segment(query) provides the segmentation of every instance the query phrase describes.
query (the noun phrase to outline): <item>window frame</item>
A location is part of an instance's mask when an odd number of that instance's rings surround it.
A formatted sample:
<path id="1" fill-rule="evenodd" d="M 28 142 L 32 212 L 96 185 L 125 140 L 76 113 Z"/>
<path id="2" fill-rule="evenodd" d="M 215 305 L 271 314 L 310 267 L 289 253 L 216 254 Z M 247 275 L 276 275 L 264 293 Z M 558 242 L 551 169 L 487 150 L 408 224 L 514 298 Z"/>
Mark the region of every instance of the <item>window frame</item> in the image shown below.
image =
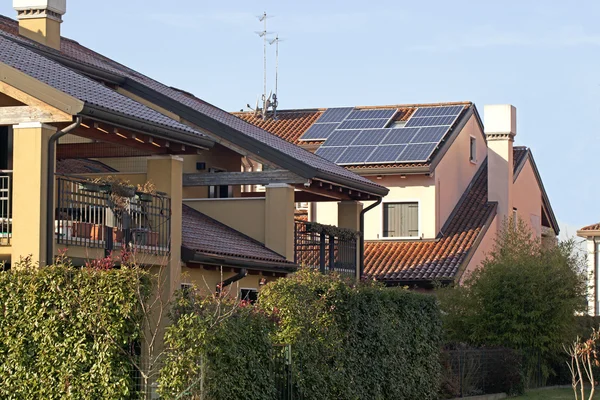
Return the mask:
<path id="1" fill-rule="evenodd" d="M 251 292 L 255 292 L 256 294 L 256 300 L 252 300 L 248 299 L 248 301 L 252 304 L 254 304 L 258 299 L 259 290 L 257 288 L 247 287 L 240 287 L 239 290 L 239 300 L 242 301 L 247 300 L 242 297 L 242 291 L 245 290 Z"/>
<path id="2" fill-rule="evenodd" d="M 477 139 L 474 135 L 470 135 L 469 144 L 469 161 L 474 164 L 477 164 Z"/>
<path id="3" fill-rule="evenodd" d="M 420 199 L 408 198 L 410 199 L 405 198 L 401 199 L 384 199 L 381 205 L 380 210 L 380 223 L 379 236 L 378 240 L 420 240 L 422 236 L 421 202 Z M 418 208 L 417 212 L 417 216 L 418 232 L 417 236 L 404 236 L 384 237 L 384 227 L 385 205 L 390 203 L 398 204 L 407 203 L 416 203 Z"/>

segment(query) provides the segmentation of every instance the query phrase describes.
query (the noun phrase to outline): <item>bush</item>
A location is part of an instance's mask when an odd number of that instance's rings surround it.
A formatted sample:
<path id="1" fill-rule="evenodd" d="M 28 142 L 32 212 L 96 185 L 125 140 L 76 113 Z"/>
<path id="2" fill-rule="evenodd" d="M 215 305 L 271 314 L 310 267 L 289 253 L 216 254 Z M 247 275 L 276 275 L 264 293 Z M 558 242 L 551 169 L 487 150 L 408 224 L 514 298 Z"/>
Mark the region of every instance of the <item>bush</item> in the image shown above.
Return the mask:
<path id="1" fill-rule="evenodd" d="M 208 400 L 233 399 L 260 400 L 275 399 L 275 385 L 271 370 L 273 348 L 270 336 L 274 329 L 274 322 L 249 303 L 213 297 L 203 297 L 193 292 L 180 292 L 172 313 L 173 325 L 168 328 L 165 337 L 167 352 L 165 361 L 159 380 L 159 393 L 166 398 L 202 398 Z"/>
<path id="2" fill-rule="evenodd" d="M 140 318 L 138 295 L 140 272 L 127 268 L 104 271 L 90 268 L 76 269 L 68 265 L 60 265 L 38 268 L 25 263 L 17 268 L 0 273 L 0 303 L 2 310 L 0 321 L 0 399 L 61 399 L 66 397 L 82 399 L 127 398 L 133 395 L 132 367 L 128 356 L 129 346 L 140 336 L 139 325 L 132 323 Z"/>
<path id="3" fill-rule="evenodd" d="M 399 288 L 387 288 L 374 284 L 362 284 L 354 287 L 346 284 L 334 276 L 325 276 L 313 270 L 303 269 L 288 279 L 283 279 L 267 284 L 261 292 L 259 300 L 260 306 L 270 313 L 276 314 L 279 320 L 279 328 L 275 335 L 276 342 L 292 345 L 292 369 L 296 387 L 304 399 L 436 399 L 440 372 L 439 355 L 441 331 L 441 324 L 435 297 L 415 293 Z"/>
<path id="4" fill-rule="evenodd" d="M 584 310 L 585 304 L 585 281 L 580 260 L 573 255 L 573 242 L 564 242 L 554 247 L 544 247 L 539 240 L 533 239 L 530 230 L 520 221 L 515 229 L 510 221 L 498 236 L 495 247 L 479 269 L 472 273 L 463 286 L 441 289 L 438 293 L 444 315 L 444 322 L 448 340 L 479 346 L 502 346 L 520 350 L 535 349 L 540 353 L 545 378 L 550 375 L 549 360 L 555 354 L 562 352 L 562 345 L 572 334 L 576 312 Z"/>

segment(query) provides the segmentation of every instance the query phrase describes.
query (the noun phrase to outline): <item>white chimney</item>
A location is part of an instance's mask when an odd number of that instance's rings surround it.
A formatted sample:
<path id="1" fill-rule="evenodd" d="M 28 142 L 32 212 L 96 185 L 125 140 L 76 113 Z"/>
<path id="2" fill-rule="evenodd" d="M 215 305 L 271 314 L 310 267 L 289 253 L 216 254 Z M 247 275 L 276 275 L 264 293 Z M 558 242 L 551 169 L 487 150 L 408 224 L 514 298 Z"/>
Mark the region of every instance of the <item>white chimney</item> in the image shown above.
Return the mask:
<path id="1" fill-rule="evenodd" d="M 512 212 L 513 163 L 513 144 L 516 133 L 516 108 L 511 105 L 484 105 L 484 131 L 487 139 L 488 151 L 488 200 L 498 203 L 497 213 L 500 223 L 511 216 Z"/>
<path id="2" fill-rule="evenodd" d="M 60 25 L 62 22 L 62 17 L 66 12 L 66 0 L 13 0 L 13 7 L 17 12 L 17 17 L 19 21 L 19 34 L 29 38 L 47 46 L 60 50 Z"/>

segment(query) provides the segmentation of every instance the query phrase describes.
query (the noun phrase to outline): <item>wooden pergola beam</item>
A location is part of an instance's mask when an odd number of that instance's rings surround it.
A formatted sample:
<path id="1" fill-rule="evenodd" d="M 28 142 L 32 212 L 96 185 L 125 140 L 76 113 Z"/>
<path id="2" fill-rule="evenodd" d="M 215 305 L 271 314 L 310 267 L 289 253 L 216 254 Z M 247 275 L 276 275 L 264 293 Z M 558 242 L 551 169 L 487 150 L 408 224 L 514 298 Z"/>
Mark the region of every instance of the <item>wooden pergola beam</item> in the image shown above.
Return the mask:
<path id="1" fill-rule="evenodd" d="M 0 125 L 13 125 L 21 123 L 37 122 L 46 123 L 52 123 L 64 121 L 64 117 L 61 115 L 56 115 L 49 111 L 35 107 L 24 105 L 18 106 L 8 106 L 0 107 Z"/>
<path id="2" fill-rule="evenodd" d="M 283 170 L 270 170 L 266 171 L 244 172 L 197 173 L 183 174 L 183 187 L 196 186 L 233 185 L 257 185 L 280 184 L 289 184 L 293 185 L 310 183 L 309 179 L 303 178 L 289 171 Z"/>

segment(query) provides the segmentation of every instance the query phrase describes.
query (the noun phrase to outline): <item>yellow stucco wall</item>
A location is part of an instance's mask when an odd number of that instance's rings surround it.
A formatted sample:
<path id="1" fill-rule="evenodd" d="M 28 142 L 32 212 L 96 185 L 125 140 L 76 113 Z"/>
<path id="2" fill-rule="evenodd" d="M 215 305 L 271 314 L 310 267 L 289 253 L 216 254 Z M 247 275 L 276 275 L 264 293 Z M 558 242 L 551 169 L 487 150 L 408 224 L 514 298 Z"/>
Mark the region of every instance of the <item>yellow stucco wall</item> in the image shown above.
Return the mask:
<path id="1" fill-rule="evenodd" d="M 265 198 L 235 198 L 231 199 L 206 199 L 184 200 L 185 204 L 207 215 L 228 226 L 241 232 L 262 243 L 265 243 Z"/>
<path id="2" fill-rule="evenodd" d="M 220 268 L 214 270 L 210 270 L 199 267 L 194 267 L 184 266 L 182 269 L 182 283 L 189 283 L 195 285 L 202 294 L 206 294 L 214 293 L 217 284 L 223 280 L 235 275 L 235 272 L 222 272 Z M 246 277 L 238 281 L 227 287 L 225 291 L 230 296 L 235 297 L 239 296 L 240 289 L 244 288 L 249 289 L 254 289 L 258 290 L 260 288 L 259 281 L 264 278 L 268 282 L 272 281 L 279 278 L 268 276 L 248 274 Z"/>
<path id="3" fill-rule="evenodd" d="M 60 22 L 49 18 L 28 18 L 19 20 L 19 34 L 58 50 L 60 50 Z"/>

